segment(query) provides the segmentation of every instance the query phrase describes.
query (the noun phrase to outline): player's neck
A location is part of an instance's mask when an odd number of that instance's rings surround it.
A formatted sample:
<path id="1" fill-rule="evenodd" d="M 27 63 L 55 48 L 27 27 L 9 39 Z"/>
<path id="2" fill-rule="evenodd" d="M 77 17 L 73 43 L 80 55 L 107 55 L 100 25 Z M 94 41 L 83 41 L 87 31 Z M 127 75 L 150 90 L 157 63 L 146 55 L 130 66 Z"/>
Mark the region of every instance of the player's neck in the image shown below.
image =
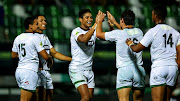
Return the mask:
<path id="1" fill-rule="evenodd" d="M 79 27 L 84 30 L 89 30 L 89 27 L 86 27 L 82 25 Z"/>
<path id="2" fill-rule="evenodd" d="M 86 31 L 90 29 L 89 28 L 85 28 L 80 26 L 80 28 Z"/>
<path id="3" fill-rule="evenodd" d="M 133 28 L 133 25 L 126 25 L 122 27 L 122 29 L 129 28 L 127 29 Z"/>
<path id="4" fill-rule="evenodd" d="M 26 29 L 26 32 L 31 33 L 33 33 L 33 30 L 29 29 Z"/>
<path id="5" fill-rule="evenodd" d="M 157 24 L 161 24 L 165 22 L 162 20 L 158 20 L 154 23 L 157 25 Z"/>

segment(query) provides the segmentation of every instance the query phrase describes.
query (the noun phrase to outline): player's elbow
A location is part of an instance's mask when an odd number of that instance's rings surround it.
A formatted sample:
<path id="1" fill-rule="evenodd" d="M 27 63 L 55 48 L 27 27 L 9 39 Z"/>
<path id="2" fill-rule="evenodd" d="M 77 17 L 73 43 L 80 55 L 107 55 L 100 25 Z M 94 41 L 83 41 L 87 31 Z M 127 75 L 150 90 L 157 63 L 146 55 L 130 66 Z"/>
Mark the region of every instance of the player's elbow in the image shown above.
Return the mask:
<path id="1" fill-rule="evenodd" d="M 83 36 L 82 37 L 78 37 L 78 42 L 87 43 L 89 40 L 87 37 Z"/>
<path id="2" fill-rule="evenodd" d="M 102 38 L 99 36 L 102 36 L 98 33 L 96 33 L 96 37 L 98 38 Z"/>
<path id="3" fill-rule="evenodd" d="M 81 38 L 77 41 L 84 43 L 87 43 L 89 40 L 85 37 Z"/>
<path id="4" fill-rule="evenodd" d="M 17 58 L 18 58 L 18 54 L 16 52 L 12 52 L 11 54 L 11 58 L 14 58 L 12 59 Z"/>
<path id="5" fill-rule="evenodd" d="M 96 35 L 96 37 L 101 39 L 102 37 L 103 39 L 103 33 L 99 32 L 97 32 Z"/>

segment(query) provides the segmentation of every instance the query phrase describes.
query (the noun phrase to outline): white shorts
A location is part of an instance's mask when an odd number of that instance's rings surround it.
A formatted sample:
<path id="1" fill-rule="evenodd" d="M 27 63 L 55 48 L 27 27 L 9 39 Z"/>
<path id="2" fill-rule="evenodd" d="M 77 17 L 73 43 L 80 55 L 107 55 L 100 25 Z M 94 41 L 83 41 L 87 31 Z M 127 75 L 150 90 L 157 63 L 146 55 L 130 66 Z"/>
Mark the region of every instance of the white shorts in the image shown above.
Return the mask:
<path id="1" fill-rule="evenodd" d="M 72 82 L 75 86 L 77 90 L 77 87 L 81 86 L 79 85 L 87 84 L 88 88 L 94 88 L 95 86 L 94 78 L 94 74 L 92 70 L 83 70 L 73 69 L 69 69 L 69 75 Z"/>
<path id="2" fill-rule="evenodd" d="M 133 66 L 129 66 L 125 67 L 122 67 L 118 68 L 117 75 L 116 86 L 116 90 L 117 90 L 125 88 L 129 88 L 140 89 L 144 89 L 145 87 L 145 78 L 146 74 L 144 68 L 141 66 L 137 67 Z"/>
<path id="3" fill-rule="evenodd" d="M 45 89 L 53 89 L 53 85 L 51 75 L 49 71 L 45 70 L 40 70 L 42 71 L 38 71 L 39 81 L 38 79 L 37 87 L 42 86 L 44 86 Z"/>
<path id="4" fill-rule="evenodd" d="M 158 67 L 153 67 L 151 68 L 150 81 L 150 85 L 151 87 L 155 87 L 164 85 L 173 86 L 175 85 L 178 74 L 178 67 L 176 66 L 156 66 Z"/>
<path id="5" fill-rule="evenodd" d="M 38 76 L 37 72 L 27 69 L 25 69 L 17 68 L 15 74 L 16 79 L 17 83 L 20 88 L 31 92 L 35 92 L 36 91 L 36 87 L 38 80 Z"/>

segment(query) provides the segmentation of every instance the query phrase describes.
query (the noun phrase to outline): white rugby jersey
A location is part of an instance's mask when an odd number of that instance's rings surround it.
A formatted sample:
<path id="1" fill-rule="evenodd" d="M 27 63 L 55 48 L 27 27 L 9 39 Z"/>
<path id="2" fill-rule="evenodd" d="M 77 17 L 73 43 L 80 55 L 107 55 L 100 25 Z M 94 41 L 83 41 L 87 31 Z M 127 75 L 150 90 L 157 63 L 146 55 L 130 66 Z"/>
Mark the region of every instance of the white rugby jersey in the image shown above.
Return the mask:
<path id="1" fill-rule="evenodd" d="M 42 43 L 39 37 L 36 36 L 32 33 L 23 33 L 19 35 L 15 38 L 12 49 L 13 52 L 17 52 L 19 56 L 19 60 L 17 69 L 18 68 L 20 68 L 29 69 L 37 72 L 38 70 L 39 63 L 38 52 L 42 51 L 44 49 L 42 45 Z"/>
<path id="2" fill-rule="evenodd" d="M 151 43 L 151 47 L 150 50 L 151 56 L 152 66 L 156 66 L 169 65 L 177 65 L 176 60 L 175 62 L 176 56 L 176 49 L 177 43 L 180 43 L 180 36 L 179 32 L 178 32 L 173 28 L 165 24 L 159 24 L 149 30 L 144 36 L 142 40 L 140 42 L 143 46 L 148 47 Z"/>
<path id="3" fill-rule="evenodd" d="M 127 45 L 125 42 L 127 40 L 125 39 L 132 38 L 130 39 L 134 41 L 134 43 L 140 43 L 138 42 L 142 39 L 143 35 L 143 32 L 138 28 L 129 28 L 131 29 L 126 28 L 122 30 L 115 30 L 108 32 L 105 33 L 105 40 L 108 40 L 113 42 L 113 40 L 116 44 L 116 66 L 117 68 L 125 66 L 134 65 L 141 65 L 143 64 L 142 57 L 142 51 L 138 53 L 133 52 Z"/>
<path id="4" fill-rule="evenodd" d="M 34 34 L 36 35 L 41 39 L 42 43 L 43 46 L 47 53 L 50 54 L 50 49 L 53 47 L 50 42 L 47 36 L 48 35 L 46 35 L 42 33 L 38 33 Z M 50 68 L 48 68 L 47 63 L 47 61 L 45 60 L 39 55 L 40 60 L 43 66 L 43 70 L 50 70 Z"/>
<path id="5" fill-rule="evenodd" d="M 89 31 L 87 30 L 85 30 L 79 27 L 76 28 L 72 31 L 70 40 L 71 42 L 71 48 L 72 60 L 70 64 L 71 68 L 74 69 L 80 69 L 78 68 L 85 69 L 91 69 L 92 67 L 93 60 L 92 59 L 94 51 L 95 45 L 96 35 L 96 31 L 94 31 L 94 32 L 87 44 L 80 42 L 77 41 L 78 36 L 84 34 L 85 34 Z"/>

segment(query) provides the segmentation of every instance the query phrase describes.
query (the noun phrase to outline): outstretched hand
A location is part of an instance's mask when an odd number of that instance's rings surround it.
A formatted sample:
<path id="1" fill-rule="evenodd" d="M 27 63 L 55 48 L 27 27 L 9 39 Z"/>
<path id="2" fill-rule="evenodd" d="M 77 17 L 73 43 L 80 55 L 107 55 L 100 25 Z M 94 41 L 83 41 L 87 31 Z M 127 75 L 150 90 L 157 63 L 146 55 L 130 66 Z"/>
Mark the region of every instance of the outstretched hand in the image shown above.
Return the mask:
<path id="1" fill-rule="evenodd" d="M 47 63 L 47 66 L 50 68 L 52 68 L 53 64 L 53 61 L 52 56 L 49 55 L 50 58 L 49 59 Z"/>
<path id="2" fill-rule="evenodd" d="M 110 27 L 114 27 L 114 25 L 108 18 L 108 23 Z"/>
<path id="3" fill-rule="evenodd" d="M 96 23 L 103 22 L 104 20 L 104 16 L 105 18 L 106 14 L 99 10 L 99 11 L 96 17 Z"/>
<path id="4" fill-rule="evenodd" d="M 110 20 L 111 23 L 114 24 L 116 23 L 116 21 L 113 15 L 108 11 L 107 10 L 107 14 L 108 20 Z M 109 22 L 110 21 L 108 21 L 108 22 Z"/>

